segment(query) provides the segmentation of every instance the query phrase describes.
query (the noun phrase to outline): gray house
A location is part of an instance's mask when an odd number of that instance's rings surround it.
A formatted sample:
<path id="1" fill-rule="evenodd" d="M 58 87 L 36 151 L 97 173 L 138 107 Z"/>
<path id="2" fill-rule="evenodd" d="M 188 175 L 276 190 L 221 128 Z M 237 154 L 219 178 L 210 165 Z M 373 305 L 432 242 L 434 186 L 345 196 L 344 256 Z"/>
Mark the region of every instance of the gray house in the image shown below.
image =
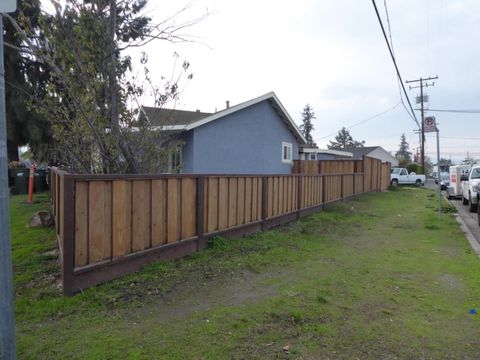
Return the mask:
<path id="1" fill-rule="evenodd" d="M 352 153 L 353 157 L 351 158 L 354 160 L 361 160 L 363 156 L 367 156 L 373 158 L 381 160 L 383 162 L 390 162 L 392 167 L 398 166 L 398 160 L 387 151 L 380 146 L 372 146 L 368 147 L 347 148 L 335 149 L 339 150 Z"/>
<path id="2" fill-rule="evenodd" d="M 178 137 L 177 151 L 170 157 L 171 169 L 177 168 L 183 173 L 268 174 L 290 174 L 293 161 L 299 158 L 299 147 L 307 143 L 300 131 L 275 94 L 271 92 L 262 96 L 212 114 L 195 111 L 184 111 L 143 107 L 142 111 L 143 115 L 148 117 L 153 125 L 157 124 L 158 130 L 176 133 Z"/>

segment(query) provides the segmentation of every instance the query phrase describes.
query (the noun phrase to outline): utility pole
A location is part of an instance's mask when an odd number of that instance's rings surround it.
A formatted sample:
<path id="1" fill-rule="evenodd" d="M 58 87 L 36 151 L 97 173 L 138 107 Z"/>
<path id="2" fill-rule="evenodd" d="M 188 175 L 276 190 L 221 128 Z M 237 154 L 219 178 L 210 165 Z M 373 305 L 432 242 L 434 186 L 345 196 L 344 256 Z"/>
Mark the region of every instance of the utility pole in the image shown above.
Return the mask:
<path id="1" fill-rule="evenodd" d="M 8 166 L 7 151 L 5 94 L 3 40 L 3 13 L 16 11 L 16 0 L 1 1 L 0 5 L 0 359 L 5 360 L 14 360 L 16 356 L 15 341 L 15 322 L 13 306 L 13 275 L 10 238 L 10 224 L 9 207 L 8 184 Z"/>
<path id="2" fill-rule="evenodd" d="M 416 88 L 420 88 L 421 118 L 421 163 L 422 173 L 425 174 L 425 139 L 424 116 L 424 102 L 423 87 L 434 86 L 435 82 L 429 83 L 427 81 L 439 79 L 437 75 L 436 77 L 421 78 L 414 80 L 407 80 L 406 83 L 415 83 L 419 82 L 421 84 L 418 86 L 409 86 L 410 90 Z"/>

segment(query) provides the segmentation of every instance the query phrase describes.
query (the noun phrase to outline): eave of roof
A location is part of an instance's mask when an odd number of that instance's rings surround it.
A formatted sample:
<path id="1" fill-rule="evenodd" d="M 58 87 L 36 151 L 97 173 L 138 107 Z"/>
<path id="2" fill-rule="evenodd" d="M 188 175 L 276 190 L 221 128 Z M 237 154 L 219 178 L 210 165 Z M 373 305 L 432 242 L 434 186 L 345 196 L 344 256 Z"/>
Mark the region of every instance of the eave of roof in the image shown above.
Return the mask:
<path id="1" fill-rule="evenodd" d="M 287 126 L 301 144 L 305 144 L 306 140 L 300 131 L 300 130 L 288 113 L 274 92 L 271 92 L 266 94 L 242 103 L 216 113 L 194 122 L 184 127 L 185 130 L 191 130 L 241 110 L 266 100 L 269 100 Z"/>

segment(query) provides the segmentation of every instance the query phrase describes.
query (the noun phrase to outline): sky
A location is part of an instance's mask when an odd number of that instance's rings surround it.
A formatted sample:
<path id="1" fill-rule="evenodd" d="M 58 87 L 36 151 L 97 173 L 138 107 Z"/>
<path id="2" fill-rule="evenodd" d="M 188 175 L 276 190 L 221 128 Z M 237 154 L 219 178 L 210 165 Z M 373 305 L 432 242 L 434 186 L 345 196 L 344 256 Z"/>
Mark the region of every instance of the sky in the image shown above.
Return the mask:
<path id="1" fill-rule="evenodd" d="M 147 14 L 158 23 L 188 4 L 188 8 L 175 20 L 178 24 L 206 13 L 211 14 L 195 26 L 185 29 L 185 33 L 195 37 L 195 42 L 173 44 L 163 41 L 151 43 L 143 49 L 148 55 L 150 74 L 153 81 L 172 72 L 174 53 L 178 55 L 177 62 L 188 60 L 194 76 L 186 84 L 177 103 L 166 105 L 178 109 L 211 112 L 224 109 L 227 99 L 232 106 L 274 90 L 292 118 L 300 125 L 302 108 L 308 103 L 315 113 L 313 138 L 319 147 L 325 148 L 342 126 L 348 127 L 355 140 L 365 140 L 365 146 L 381 146 L 394 153 L 398 150 L 401 133 L 405 134 L 411 150 L 419 149 L 419 136 L 413 132 L 418 128 L 402 104 L 397 77 L 371 0 L 298 0 L 294 1 L 272 0 L 195 0 L 191 2 L 150 0 Z M 387 6 L 395 55 L 403 81 L 438 76 L 435 85 L 426 89 L 430 109 L 478 110 L 480 95 L 480 2 L 476 0 L 376 0 L 381 17 L 388 32 L 385 2 Z M 441 156 L 459 162 L 468 154 L 480 160 L 480 114 L 426 112 L 436 117 L 440 133 Z M 433 134 L 427 134 L 426 155 L 436 159 L 436 140 Z M 419 108 L 415 101 L 419 89 L 409 90 L 407 83 L 407 92 L 414 108 Z"/>

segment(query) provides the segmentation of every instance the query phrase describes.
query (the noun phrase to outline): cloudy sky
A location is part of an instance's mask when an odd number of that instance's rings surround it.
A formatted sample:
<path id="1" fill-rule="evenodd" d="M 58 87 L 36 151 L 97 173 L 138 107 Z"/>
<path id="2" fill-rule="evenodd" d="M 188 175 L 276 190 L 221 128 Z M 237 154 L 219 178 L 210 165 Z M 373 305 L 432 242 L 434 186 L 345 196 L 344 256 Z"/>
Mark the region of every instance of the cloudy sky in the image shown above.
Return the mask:
<path id="1" fill-rule="evenodd" d="M 294 120 L 300 124 L 302 108 L 309 102 L 316 114 L 314 138 L 320 147 L 325 147 L 342 126 L 349 127 L 355 140 L 366 140 L 366 146 L 379 145 L 390 151 L 397 151 L 401 133 L 405 134 L 412 150 L 419 147 L 419 138 L 414 132 L 416 125 L 401 103 L 398 81 L 371 0 L 299 0 L 293 1 L 271 0 L 195 0 L 177 21 L 198 17 L 207 11 L 211 13 L 209 17 L 186 32 L 198 38 L 199 43 L 177 44 L 158 42 L 147 47 L 152 80 L 171 72 L 174 51 L 190 62 L 194 77 L 187 86 L 175 108 L 211 112 L 223 109 L 227 99 L 233 105 L 272 91 L 276 93 Z M 409 80 L 438 75 L 435 86 L 427 89 L 431 109 L 480 110 L 480 88 L 480 2 L 476 0 L 386 0 L 395 54 L 403 80 Z M 432 112 L 439 124 L 441 141 L 441 156 L 458 161 L 469 155 L 480 159 L 480 114 Z M 156 21 L 160 21 L 180 8 L 182 3 L 175 1 L 165 2 L 151 0 L 149 6 L 149 14 Z M 435 136 L 427 134 L 426 153 L 432 158 L 436 157 Z M 386 27 L 387 19 L 383 0 L 375 0 Z M 414 107 L 418 89 L 409 90 L 407 85 L 407 91 Z"/>

